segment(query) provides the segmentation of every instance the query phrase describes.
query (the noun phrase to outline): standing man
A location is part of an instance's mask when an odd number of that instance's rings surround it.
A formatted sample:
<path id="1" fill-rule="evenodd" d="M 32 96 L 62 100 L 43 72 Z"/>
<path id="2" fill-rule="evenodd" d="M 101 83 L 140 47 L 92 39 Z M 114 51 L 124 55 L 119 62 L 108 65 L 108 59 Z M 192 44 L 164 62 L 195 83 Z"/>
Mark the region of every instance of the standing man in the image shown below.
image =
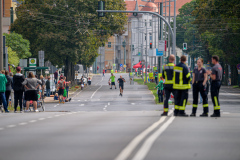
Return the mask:
<path id="1" fill-rule="evenodd" d="M 111 79 L 111 88 L 110 88 L 111 90 L 113 85 L 114 85 L 116 90 L 115 77 L 113 74 L 114 73 L 111 73 L 111 77 L 109 78 L 109 82 Z"/>
<path id="2" fill-rule="evenodd" d="M 214 64 L 214 68 L 213 66 L 212 71 L 207 70 L 207 74 L 210 75 L 212 81 L 211 82 L 211 96 L 214 107 L 214 113 L 210 116 L 213 117 L 220 117 L 220 110 L 219 95 L 219 91 L 221 86 L 222 74 L 223 74 L 221 65 L 219 63 L 219 57 L 217 55 L 213 55 L 215 56 L 212 56 L 212 64 Z"/>
<path id="3" fill-rule="evenodd" d="M 121 75 L 120 78 L 118 80 L 120 92 L 120 95 L 118 96 L 122 96 L 124 87 L 124 82 L 126 82 L 124 78 L 123 79 Z"/>
<path id="4" fill-rule="evenodd" d="M 56 85 L 58 78 L 58 70 L 56 70 L 54 74 L 54 79 Z"/>
<path id="5" fill-rule="evenodd" d="M 59 103 L 62 103 L 60 102 L 64 103 L 63 98 L 64 90 L 66 86 L 66 82 L 64 80 L 62 76 L 58 82 L 58 86 L 59 92 L 58 93 L 59 99 Z"/>
<path id="6" fill-rule="evenodd" d="M 164 104 L 164 112 L 160 115 L 162 116 L 166 116 L 168 115 L 169 105 L 168 103 L 171 93 L 175 96 L 175 90 L 173 88 L 173 69 L 175 65 L 174 66 L 175 57 L 172 53 L 169 57 L 169 63 L 164 66 L 163 65 L 163 69 L 162 76 L 164 80 L 165 78 L 164 89 L 165 93 Z"/>
<path id="7" fill-rule="evenodd" d="M 188 68 L 185 64 L 186 60 L 186 56 L 182 55 L 180 59 L 181 62 L 177 65 L 174 68 L 173 89 L 176 89 L 175 98 L 175 107 L 174 116 L 188 117 L 189 116 L 185 113 L 185 109 L 188 99 L 188 89 L 192 88 L 191 87 L 190 82 L 191 81 L 190 74 Z"/>
<path id="8" fill-rule="evenodd" d="M 17 67 L 16 69 L 17 73 L 13 76 L 13 82 L 14 98 L 14 112 L 17 112 L 17 107 L 19 102 L 20 108 L 20 112 L 22 112 L 22 106 L 23 96 L 24 86 L 22 84 L 25 79 L 24 75 L 21 74 L 21 67 Z"/>
<path id="9" fill-rule="evenodd" d="M 48 77 L 48 80 L 46 82 L 46 96 L 49 97 L 50 97 L 50 77 Z"/>
<path id="10" fill-rule="evenodd" d="M 1 81 L 0 86 L 0 98 L 4 107 L 5 112 L 8 113 L 9 112 L 7 107 L 7 103 L 5 95 L 6 87 L 7 80 L 5 75 L 1 73 L 0 74 L 0 83 Z"/>
<path id="11" fill-rule="evenodd" d="M 158 84 L 158 74 L 157 70 L 155 70 L 154 75 L 155 79 L 155 83 Z"/>

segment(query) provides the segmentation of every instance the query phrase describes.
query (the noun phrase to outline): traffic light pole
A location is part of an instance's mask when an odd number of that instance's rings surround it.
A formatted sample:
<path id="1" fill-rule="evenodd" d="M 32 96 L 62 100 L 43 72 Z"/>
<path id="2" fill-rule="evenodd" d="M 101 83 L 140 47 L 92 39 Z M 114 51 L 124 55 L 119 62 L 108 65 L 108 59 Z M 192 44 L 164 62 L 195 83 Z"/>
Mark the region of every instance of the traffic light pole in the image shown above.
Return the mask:
<path id="1" fill-rule="evenodd" d="M 3 23 L 2 18 L 3 20 L 2 7 L 3 7 L 2 4 L 2 0 L 0 0 L 0 70 L 3 70 L 3 33 L 2 26 L 3 28 Z"/>
<path id="2" fill-rule="evenodd" d="M 116 10 L 97 10 L 97 12 L 110 13 L 147 13 L 158 16 L 158 17 L 164 21 L 170 29 L 169 31 L 170 31 L 172 39 L 172 55 L 173 53 L 176 57 L 175 47 L 176 47 L 174 44 L 174 35 L 175 35 L 171 27 L 170 23 L 168 23 L 168 21 L 161 15 L 157 13 L 148 11 L 132 11 Z"/>

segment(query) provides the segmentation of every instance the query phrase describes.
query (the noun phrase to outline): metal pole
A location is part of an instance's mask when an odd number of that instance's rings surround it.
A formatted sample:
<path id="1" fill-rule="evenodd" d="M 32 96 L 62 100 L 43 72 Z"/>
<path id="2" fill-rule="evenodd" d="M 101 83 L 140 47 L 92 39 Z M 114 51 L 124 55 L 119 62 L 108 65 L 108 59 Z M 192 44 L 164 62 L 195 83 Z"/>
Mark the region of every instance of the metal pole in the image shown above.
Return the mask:
<path id="1" fill-rule="evenodd" d="M 146 28 L 146 43 L 145 54 L 146 58 L 145 71 L 145 84 L 147 81 L 147 69 L 148 67 L 147 64 L 148 66 L 147 61 L 147 38 L 148 32 L 147 34 L 148 20 L 148 13 L 147 15 Z"/>
<path id="2" fill-rule="evenodd" d="M 126 41 L 124 39 L 125 44 L 124 42 L 124 69 L 126 72 Z"/>
<path id="3" fill-rule="evenodd" d="M 131 41 L 131 45 L 132 43 L 131 48 L 131 67 L 130 74 L 132 72 L 133 64 L 133 30 L 132 28 Z"/>
<path id="4" fill-rule="evenodd" d="M 115 44 L 116 46 L 115 42 L 115 38 L 116 38 L 114 34 L 114 64 L 113 69 L 115 73 L 116 64 L 115 59 L 116 59 L 115 56 Z"/>
<path id="5" fill-rule="evenodd" d="M 3 23 L 2 18 L 3 20 L 3 16 L 2 13 L 3 15 L 2 10 L 3 6 L 2 5 L 2 0 L 0 0 L 0 70 L 3 70 L 3 33 L 2 26 L 3 28 Z"/>
<path id="6" fill-rule="evenodd" d="M 161 19 L 160 24 L 160 35 L 159 40 L 162 40 L 163 36 L 163 23 Z M 159 62 L 160 60 L 159 65 L 160 63 L 159 68 L 159 73 L 163 72 L 162 71 L 162 63 L 163 57 L 164 55 L 160 57 Z M 163 3 L 160 3 L 160 15 L 163 15 Z"/>
<path id="7" fill-rule="evenodd" d="M 175 50 L 176 42 L 176 0 L 174 0 L 174 28 L 173 26 L 174 32 L 174 36 L 172 49 L 173 51 L 172 50 L 173 54 L 177 55 L 176 54 L 176 48 Z M 174 47 L 173 48 L 173 46 L 174 46 Z"/>
<path id="8" fill-rule="evenodd" d="M 171 29 L 172 28 L 168 27 L 169 32 L 168 33 L 168 55 L 169 57 L 171 53 L 170 50 L 171 46 L 170 43 L 170 38 L 171 40 L 170 35 L 171 34 L 169 34 Z M 170 25 L 171 11 L 171 1 L 169 0 L 169 18 L 168 16 L 169 23 Z"/>
<path id="9" fill-rule="evenodd" d="M 101 47 L 100 49 L 100 66 L 99 70 L 101 71 L 101 55 L 102 51 L 101 53 Z M 97 67 L 97 66 L 96 65 L 96 67 Z"/>

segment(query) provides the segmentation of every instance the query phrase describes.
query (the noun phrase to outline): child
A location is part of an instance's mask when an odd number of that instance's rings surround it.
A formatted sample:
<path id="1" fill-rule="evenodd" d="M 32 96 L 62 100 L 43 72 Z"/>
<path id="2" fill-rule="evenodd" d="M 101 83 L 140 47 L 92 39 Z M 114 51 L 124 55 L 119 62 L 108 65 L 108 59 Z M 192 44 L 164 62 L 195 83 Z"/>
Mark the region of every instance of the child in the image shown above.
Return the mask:
<path id="1" fill-rule="evenodd" d="M 159 84 L 154 88 L 158 88 L 158 93 L 159 103 L 163 102 L 163 87 L 164 89 L 163 84 L 163 78 L 161 75 L 160 80 Z"/>
<path id="2" fill-rule="evenodd" d="M 91 78 L 89 76 L 88 81 L 88 85 L 91 85 Z"/>
<path id="3" fill-rule="evenodd" d="M 54 100 L 58 100 L 59 96 L 58 98 L 58 93 L 56 93 L 54 97 Z"/>

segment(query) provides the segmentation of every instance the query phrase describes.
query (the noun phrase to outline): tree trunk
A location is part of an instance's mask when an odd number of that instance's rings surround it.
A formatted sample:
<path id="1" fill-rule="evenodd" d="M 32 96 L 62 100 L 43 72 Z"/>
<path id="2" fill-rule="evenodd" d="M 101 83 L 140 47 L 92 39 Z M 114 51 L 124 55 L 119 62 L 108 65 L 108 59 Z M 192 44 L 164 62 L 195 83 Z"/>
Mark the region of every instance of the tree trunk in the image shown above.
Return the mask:
<path id="1" fill-rule="evenodd" d="M 231 80 L 232 84 L 231 82 L 232 85 L 237 85 L 238 83 L 238 72 L 236 66 L 237 65 L 231 65 Z"/>
<path id="2" fill-rule="evenodd" d="M 66 77 L 67 81 L 74 81 L 74 75 L 75 77 L 74 71 L 74 67 L 72 62 L 70 62 L 68 58 L 66 58 L 65 65 L 64 73 Z"/>
<path id="3" fill-rule="evenodd" d="M 224 66 L 223 71 L 224 72 L 225 72 L 224 76 L 225 75 L 224 79 L 225 77 L 224 81 L 224 85 L 228 85 L 229 73 L 228 75 L 229 71 L 228 68 L 228 64 L 225 64 L 224 62 L 223 68 Z"/>

